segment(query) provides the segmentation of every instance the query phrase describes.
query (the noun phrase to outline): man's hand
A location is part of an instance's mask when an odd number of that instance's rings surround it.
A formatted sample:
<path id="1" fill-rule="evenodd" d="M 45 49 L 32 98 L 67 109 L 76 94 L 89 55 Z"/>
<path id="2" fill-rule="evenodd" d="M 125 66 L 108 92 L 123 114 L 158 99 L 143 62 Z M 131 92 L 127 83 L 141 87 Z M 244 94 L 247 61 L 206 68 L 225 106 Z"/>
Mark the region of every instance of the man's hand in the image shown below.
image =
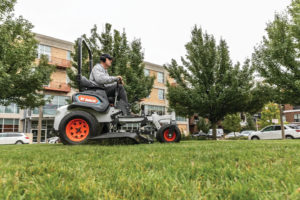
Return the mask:
<path id="1" fill-rule="evenodd" d="M 124 82 L 122 76 L 116 76 L 119 80 L 122 85 L 124 85 Z"/>

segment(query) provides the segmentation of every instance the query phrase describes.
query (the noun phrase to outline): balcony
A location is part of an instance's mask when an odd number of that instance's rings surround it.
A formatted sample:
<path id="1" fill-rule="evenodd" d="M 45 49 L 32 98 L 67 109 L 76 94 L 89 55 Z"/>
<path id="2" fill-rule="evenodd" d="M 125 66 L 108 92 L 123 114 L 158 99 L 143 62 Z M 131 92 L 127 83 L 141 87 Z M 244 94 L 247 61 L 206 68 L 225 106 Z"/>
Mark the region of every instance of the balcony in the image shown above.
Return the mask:
<path id="1" fill-rule="evenodd" d="M 71 61 L 69 60 L 64 59 L 55 57 L 51 57 L 51 59 L 49 59 L 49 64 L 55 65 L 56 66 L 60 68 L 67 68 L 71 67 Z"/>
<path id="2" fill-rule="evenodd" d="M 69 84 L 64 83 L 55 81 L 51 81 L 51 82 L 48 86 L 44 86 L 44 89 L 50 91 L 62 92 L 67 93 L 71 91 L 71 88 Z"/>

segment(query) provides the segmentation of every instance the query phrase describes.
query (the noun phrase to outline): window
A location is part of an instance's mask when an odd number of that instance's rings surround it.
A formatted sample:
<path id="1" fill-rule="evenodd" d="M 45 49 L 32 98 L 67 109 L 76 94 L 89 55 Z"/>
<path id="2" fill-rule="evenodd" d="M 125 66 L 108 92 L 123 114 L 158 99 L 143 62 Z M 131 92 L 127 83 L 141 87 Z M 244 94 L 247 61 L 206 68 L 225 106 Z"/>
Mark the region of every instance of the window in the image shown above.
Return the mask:
<path id="1" fill-rule="evenodd" d="M 51 59 L 51 47 L 44 45 L 39 44 L 38 49 L 38 58 L 42 57 L 40 56 L 42 55 L 46 55 L 50 61 Z"/>
<path id="2" fill-rule="evenodd" d="M 144 69 L 144 74 L 145 76 L 149 76 L 150 74 L 150 70 L 148 69 Z"/>
<path id="3" fill-rule="evenodd" d="M 71 51 L 67 51 L 67 60 L 70 61 L 71 61 Z"/>
<path id="4" fill-rule="evenodd" d="M 162 89 L 158 89 L 158 96 L 159 100 L 164 100 L 164 90 Z"/>
<path id="5" fill-rule="evenodd" d="M 15 104 L 11 104 L 7 106 L 1 106 L 0 104 L 0 113 L 13 113 L 18 114 L 19 112 L 19 107 Z"/>
<path id="6" fill-rule="evenodd" d="M 155 112 L 159 115 L 164 115 L 165 113 L 165 107 L 163 106 L 147 105 L 145 105 L 145 113 L 146 115 L 150 115 L 154 113 Z"/>
<path id="7" fill-rule="evenodd" d="M 300 114 L 295 114 L 294 117 L 294 122 L 300 122 Z"/>
<path id="8" fill-rule="evenodd" d="M 157 81 L 160 83 L 164 83 L 164 73 L 160 72 L 158 72 L 157 75 Z"/>
<path id="9" fill-rule="evenodd" d="M 52 95 L 52 100 L 46 104 L 43 108 L 43 114 L 48 115 L 55 115 L 57 109 L 60 107 L 68 104 L 67 100 L 68 100 L 71 98 L 67 96 L 53 96 Z M 39 114 L 39 108 L 35 108 L 33 111 L 33 114 Z M 51 96 L 49 95 L 45 95 L 45 99 L 49 99 Z"/>
<path id="10" fill-rule="evenodd" d="M 186 121 L 186 117 L 176 116 L 176 121 Z"/>
<path id="11" fill-rule="evenodd" d="M 276 125 L 274 130 L 276 131 L 281 130 L 281 126 L 277 125 L 277 127 Z M 283 128 L 286 129 L 286 127 Z"/>
<path id="12" fill-rule="evenodd" d="M 19 119 L 12 119 L 0 118 L 0 132 L 18 132 L 19 126 Z"/>
<path id="13" fill-rule="evenodd" d="M 266 127 L 262 132 L 271 131 L 273 131 L 274 126 L 273 128 L 273 126 L 268 126 L 270 127 Z"/>
<path id="14" fill-rule="evenodd" d="M 299 110 L 300 109 L 300 105 L 295 105 L 297 106 L 293 106 L 294 111 L 295 110 Z"/>

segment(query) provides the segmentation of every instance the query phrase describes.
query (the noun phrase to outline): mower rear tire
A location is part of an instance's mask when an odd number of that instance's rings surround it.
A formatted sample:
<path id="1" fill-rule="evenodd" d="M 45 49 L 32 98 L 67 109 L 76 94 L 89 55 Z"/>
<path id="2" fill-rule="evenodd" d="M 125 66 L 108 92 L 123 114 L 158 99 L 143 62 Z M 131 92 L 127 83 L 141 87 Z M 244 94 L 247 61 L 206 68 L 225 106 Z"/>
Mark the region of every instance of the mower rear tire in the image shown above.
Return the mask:
<path id="1" fill-rule="evenodd" d="M 156 139 L 161 143 L 169 143 L 180 142 L 181 138 L 181 133 L 178 127 L 176 125 L 173 133 L 169 134 L 169 130 L 171 126 L 170 124 L 166 124 L 168 125 L 163 125 L 158 131 L 156 137 Z"/>
<path id="2" fill-rule="evenodd" d="M 72 112 L 65 116 L 62 120 L 59 126 L 59 135 L 62 143 L 66 145 L 77 145 L 86 143 L 91 136 L 95 136 L 99 131 L 99 126 L 98 122 L 95 117 L 88 113 L 89 112 L 81 111 L 72 111 Z"/>

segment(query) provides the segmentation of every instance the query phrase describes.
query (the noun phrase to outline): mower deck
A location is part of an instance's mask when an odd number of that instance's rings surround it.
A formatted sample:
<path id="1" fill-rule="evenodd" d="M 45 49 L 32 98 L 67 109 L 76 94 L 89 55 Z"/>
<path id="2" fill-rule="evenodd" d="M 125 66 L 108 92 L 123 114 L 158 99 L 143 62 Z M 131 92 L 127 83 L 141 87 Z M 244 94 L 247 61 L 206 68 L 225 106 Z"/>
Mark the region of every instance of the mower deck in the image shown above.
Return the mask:
<path id="1" fill-rule="evenodd" d="M 133 140 L 138 144 L 143 143 L 147 143 L 147 144 L 155 142 L 151 139 L 149 139 L 141 135 L 136 133 L 126 132 L 119 133 L 113 132 L 108 132 L 110 133 L 102 134 L 102 135 L 90 138 L 89 140 L 100 140 L 105 139 L 122 138 L 129 138 Z"/>

